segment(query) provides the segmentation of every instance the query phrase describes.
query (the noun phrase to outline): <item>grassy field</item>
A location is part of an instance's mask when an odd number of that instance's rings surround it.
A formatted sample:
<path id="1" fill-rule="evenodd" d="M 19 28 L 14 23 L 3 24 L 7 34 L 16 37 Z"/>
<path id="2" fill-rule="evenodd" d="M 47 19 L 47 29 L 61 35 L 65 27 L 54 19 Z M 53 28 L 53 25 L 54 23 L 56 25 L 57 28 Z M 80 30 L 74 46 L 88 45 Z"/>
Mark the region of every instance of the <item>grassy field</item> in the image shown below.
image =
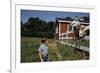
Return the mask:
<path id="1" fill-rule="evenodd" d="M 89 47 L 90 45 L 89 41 L 90 42 L 89 40 L 81 40 L 80 42 L 80 46 L 82 46 Z M 75 41 L 71 40 L 67 40 L 69 41 L 69 43 L 75 44 Z"/>
<path id="2" fill-rule="evenodd" d="M 39 62 L 40 60 L 39 61 L 38 51 L 37 50 L 40 44 L 40 41 L 39 40 L 41 39 L 37 38 L 25 37 L 22 37 L 21 40 L 21 62 L 36 62 L 34 61 Z"/>
<path id="3" fill-rule="evenodd" d="M 60 44 L 62 43 L 57 43 L 52 39 L 48 39 L 49 54 L 49 61 L 59 61 L 74 60 L 80 60 L 82 57 L 74 53 L 74 49 L 71 47 L 66 45 Z M 21 61 L 22 63 L 33 62 L 40 62 L 40 57 L 39 59 L 38 51 L 37 51 L 39 46 L 41 43 L 41 39 L 40 38 L 28 37 L 21 37 Z"/>

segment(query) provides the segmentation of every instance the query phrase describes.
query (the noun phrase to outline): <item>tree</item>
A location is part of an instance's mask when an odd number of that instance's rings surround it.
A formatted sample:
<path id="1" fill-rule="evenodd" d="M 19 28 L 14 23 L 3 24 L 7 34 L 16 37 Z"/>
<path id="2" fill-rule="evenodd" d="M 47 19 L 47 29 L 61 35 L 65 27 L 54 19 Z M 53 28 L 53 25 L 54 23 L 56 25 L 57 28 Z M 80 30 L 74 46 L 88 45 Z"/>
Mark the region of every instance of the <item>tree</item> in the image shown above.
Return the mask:
<path id="1" fill-rule="evenodd" d="M 36 17 L 37 18 L 32 17 L 31 16 L 25 24 L 23 24 L 23 28 L 20 28 L 25 30 L 23 31 L 22 32 L 22 36 L 27 36 L 30 37 L 28 36 L 37 37 L 45 37 L 52 38 L 54 34 L 54 25 L 55 23 L 53 21 L 47 22 Z M 21 23 L 22 25 L 22 22 Z"/>
<path id="2" fill-rule="evenodd" d="M 64 18 L 68 21 L 72 21 L 72 19 L 73 18 L 69 17 Z"/>
<path id="3" fill-rule="evenodd" d="M 83 17 L 84 21 L 84 22 L 89 23 L 90 21 L 89 16 L 85 16 Z"/>

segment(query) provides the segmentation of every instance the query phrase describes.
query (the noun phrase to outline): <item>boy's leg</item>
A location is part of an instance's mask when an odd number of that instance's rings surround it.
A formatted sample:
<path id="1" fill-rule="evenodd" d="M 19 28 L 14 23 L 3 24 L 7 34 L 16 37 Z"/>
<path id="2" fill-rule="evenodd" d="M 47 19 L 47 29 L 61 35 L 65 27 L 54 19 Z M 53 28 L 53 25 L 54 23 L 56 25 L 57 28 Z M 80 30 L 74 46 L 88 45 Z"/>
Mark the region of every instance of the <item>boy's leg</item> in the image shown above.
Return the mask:
<path id="1" fill-rule="evenodd" d="M 48 61 L 48 56 L 47 54 L 44 58 L 43 56 L 43 61 L 46 62 Z"/>

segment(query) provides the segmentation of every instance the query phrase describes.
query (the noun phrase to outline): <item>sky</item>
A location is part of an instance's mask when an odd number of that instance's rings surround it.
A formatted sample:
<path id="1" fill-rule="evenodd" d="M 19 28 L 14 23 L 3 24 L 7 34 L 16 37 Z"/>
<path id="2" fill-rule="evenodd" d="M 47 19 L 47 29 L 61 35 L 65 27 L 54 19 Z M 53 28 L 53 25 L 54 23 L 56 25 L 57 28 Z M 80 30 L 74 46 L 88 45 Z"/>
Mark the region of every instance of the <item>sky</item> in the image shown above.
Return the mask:
<path id="1" fill-rule="evenodd" d="M 89 13 L 75 12 L 62 12 L 58 11 L 60 12 L 56 11 L 46 11 L 32 10 L 21 10 L 21 20 L 23 23 L 27 22 L 29 17 L 39 17 L 39 18 L 48 22 L 49 21 L 55 21 L 56 18 L 63 18 L 68 17 L 72 17 L 79 16 L 77 17 L 85 16 L 89 16 Z"/>

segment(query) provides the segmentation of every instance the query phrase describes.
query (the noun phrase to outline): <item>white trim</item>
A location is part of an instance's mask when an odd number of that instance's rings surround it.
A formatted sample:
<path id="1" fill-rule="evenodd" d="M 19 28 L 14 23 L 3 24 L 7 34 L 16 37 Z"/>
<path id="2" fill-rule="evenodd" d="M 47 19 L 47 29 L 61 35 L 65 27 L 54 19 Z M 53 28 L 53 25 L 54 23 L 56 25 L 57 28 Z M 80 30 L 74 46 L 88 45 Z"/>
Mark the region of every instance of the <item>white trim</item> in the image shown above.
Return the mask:
<path id="1" fill-rule="evenodd" d="M 81 22 L 79 23 L 82 24 L 89 25 L 89 23 Z"/>
<path id="2" fill-rule="evenodd" d="M 62 22 L 72 23 L 72 21 L 62 20 L 58 20 L 59 23 Z M 80 22 L 80 24 L 84 24 L 89 25 L 89 23 L 84 22 Z"/>
<path id="3" fill-rule="evenodd" d="M 69 25 L 67 25 L 68 29 L 66 33 L 67 33 L 66 40 L 67 38 L 67 41 L 66 41 L 68 44 L 68 39 L 69 31 Z"/>
<path id="4" fill-rule="evenodd" d="M 71 23 L 72 21 L 60 20 L 57 21 L 60 22 L 66 22 Z"/>
<path id="5" fill-rule="evenodd" d="M 59 26 L 59 35 L 61 35 L 60 31 L 61 31 L 61 24 L 59 23 L 58 27 Z M 60 36 L 59 36 L 59 39 L 60 39 Z M 60 41 L 60 40 L 59 41 Z"/>
<path id="6" fill-rule="evenodd" d="M 56 29 L 55 33 L 58 34 L 58 26 L 56 26 Z"/>
<path id="7" fill-rule="evenodd" d="M 58 36 L 66 35 L 74 32 L 72 31 L 68 31 L 65 33 L 63 33 Z"/>
<path id="8" fill-rule="evenodd" d="M 72 37 L 66 37 L 68 38 L 64 37 L 62 38 L 61 36 L 60 40 L 63 39 L 67 39 L 65 40 L 70 39 L 72 39 Z"/>

